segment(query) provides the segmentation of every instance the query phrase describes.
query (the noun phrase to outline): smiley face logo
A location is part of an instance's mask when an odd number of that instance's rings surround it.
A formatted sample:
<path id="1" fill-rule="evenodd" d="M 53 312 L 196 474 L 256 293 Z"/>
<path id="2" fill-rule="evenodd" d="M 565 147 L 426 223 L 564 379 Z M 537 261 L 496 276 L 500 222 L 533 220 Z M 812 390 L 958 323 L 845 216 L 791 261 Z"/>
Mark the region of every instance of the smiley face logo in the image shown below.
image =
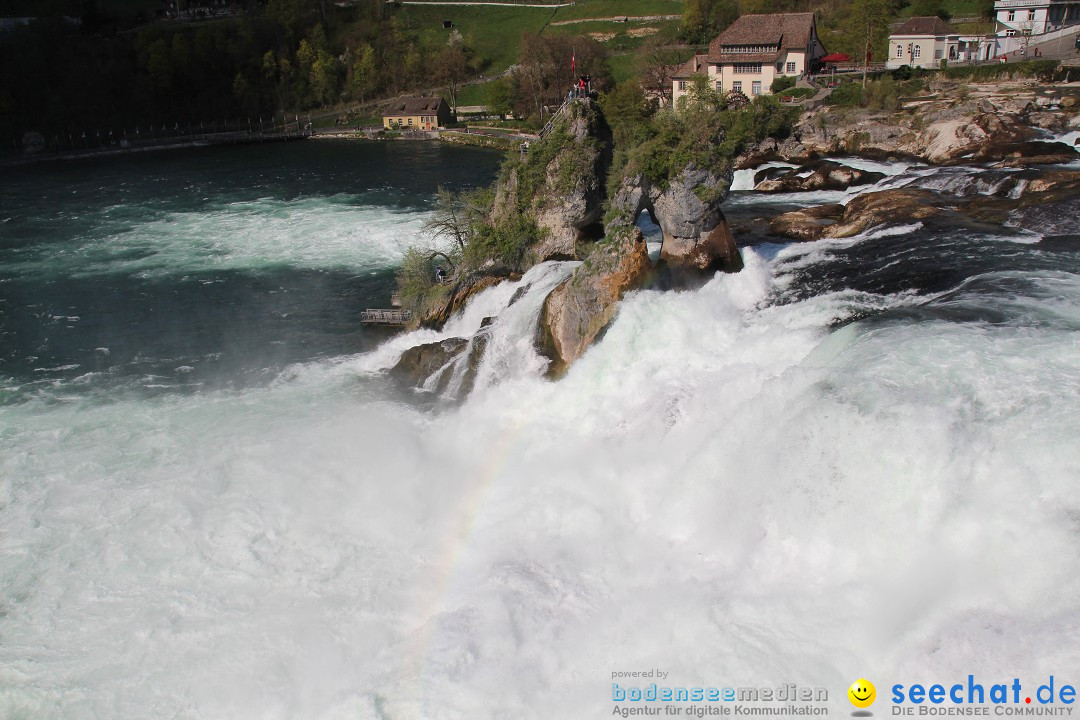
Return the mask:
<path id="1" fill-rule="evenodd" d="M 861 678 L 849 687 L 848 692 L 848 696 L 851 703 L 858 708 L 866 708 L 873 704 L 876 698 L 876 689 L 872 683 L 865 679 Z"/>

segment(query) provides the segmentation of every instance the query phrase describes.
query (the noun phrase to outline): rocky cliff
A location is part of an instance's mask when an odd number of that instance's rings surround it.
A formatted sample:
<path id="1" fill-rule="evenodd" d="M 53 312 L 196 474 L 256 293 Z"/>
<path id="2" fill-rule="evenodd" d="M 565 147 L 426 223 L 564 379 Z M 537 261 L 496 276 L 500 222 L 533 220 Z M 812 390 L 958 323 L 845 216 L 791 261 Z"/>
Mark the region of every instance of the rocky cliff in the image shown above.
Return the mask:
<path id="1" fill-rule="evenodd" d="M 526 153 L 509 165 L 500 181 L 491 214 L 492 223 L 497 226 L 508 222 L 517 216 L 524 217 L 538 225 L 542 237 L 531 249 L 530 256 L 535 263 L 551 259 L 575 259 L 579 257 L 578 243 L 601 236 L 605 197 L 604 187 L 612 157 L 612 133 L 598 104 L 586 97 L 570 102 L 556 118 L 552 127 L 542 140 L 533 143 Z"/>

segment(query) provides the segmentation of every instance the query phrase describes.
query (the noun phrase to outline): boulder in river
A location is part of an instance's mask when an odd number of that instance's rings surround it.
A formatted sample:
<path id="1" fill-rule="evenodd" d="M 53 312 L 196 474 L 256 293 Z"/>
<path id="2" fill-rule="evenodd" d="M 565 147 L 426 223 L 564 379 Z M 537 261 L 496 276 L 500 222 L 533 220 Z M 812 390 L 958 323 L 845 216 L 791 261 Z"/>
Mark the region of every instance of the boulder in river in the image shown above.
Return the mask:
<path id="1" fill-rule="evenodd" d="M 756 185 L 755 190 L 769 193 L 832 190 L 844 190 L 850 187 L 875 183 L 887 177 L 882 173 L 862 170 L 831 161 L 820 161 L 807 166 L 791 169 L 771 179 L 765 179 Z"/>
<path id="2" fill-rule="evenodd" d="M 942 211 L 932 204 L 936 196 L 930 191 L 910 189 L 896 189 L 862 194 L 850 200 L 839 215 L 836 205 L 804 209 L 782 214 L 774 219 L 770 227 L 773 233 L 800 240 L 813 240 L 825 237 L 834 238 L 850 237 L 879 225 L 911 222 L 928 218 L 938 214 Z"/>

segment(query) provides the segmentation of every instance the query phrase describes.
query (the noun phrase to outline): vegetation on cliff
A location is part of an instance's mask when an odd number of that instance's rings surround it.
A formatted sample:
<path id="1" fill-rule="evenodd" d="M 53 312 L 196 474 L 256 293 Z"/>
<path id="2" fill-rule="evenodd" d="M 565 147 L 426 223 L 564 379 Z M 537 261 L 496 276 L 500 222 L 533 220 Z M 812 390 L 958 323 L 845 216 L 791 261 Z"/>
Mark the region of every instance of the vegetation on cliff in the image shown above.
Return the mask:
<path id="1" fill-rule="evenodd" d="M 613 198 L 624 177 L 639 175 L 662 189 L 687 166 L 725 173 L 731 169 L 735 157 L 749 147 L 769 137 L 780 139 L 787 137 L 798 116 L 798 109 L 782 106 L 774 96 L 760 96 L 747 105 L 736 105 L 710 87 L 705 78 L 699 78 L 692 84 L 689 100 L 679 111 L 660 111 L 646 101 L 639 86 L 628 85 L 605 97 L 604 105 L 607 116 L 617 118 L 613 123 L 616 147 L 613 169 L 608 179 L 608 195 Z"/>

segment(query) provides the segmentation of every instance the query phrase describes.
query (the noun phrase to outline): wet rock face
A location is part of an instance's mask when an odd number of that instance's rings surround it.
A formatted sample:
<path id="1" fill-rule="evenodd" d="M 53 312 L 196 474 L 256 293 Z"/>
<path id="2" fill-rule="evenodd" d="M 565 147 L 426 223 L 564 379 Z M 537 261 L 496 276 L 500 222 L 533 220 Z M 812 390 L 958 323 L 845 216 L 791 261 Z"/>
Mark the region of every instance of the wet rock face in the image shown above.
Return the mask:
<path id="1" fill-rule="evenodd" d="M 566 367 L 583 354 L 589 346 L 614 318 L 619 300 L 625 292 L 643 286 L 651 273 L 652 268 L 644 238 L 640 231 L 634 228 L 596 248 L 586 261 L 569 278 L 547 296 L 541 313 L 538 342 L 541 352 L 551 360 L 549 375 L 556 376 L 565 371 Z"/>
<path id="2" fill-rule="evenodd" d="M 403 383 L 411 387 L 421 386 L 429 377 L 449 363 L 466 348 L 469 342 L 467 338 L 449 338 L 441 341 L 412 347 L 404 352 L 396 365 L 390 370 L 390 374 Z"/>
<path id="3" fill-rule="evenodd" d="M 403 353 L 397 364 L 390 371 L 391 376 L 409 388 L 423 388 L 436 375 L 434 385 L 429 389 L 441 395 L 453 389 L 452 397 L 463 398 L 473 389 L 479 366 L 490 338 L 490 331 L 483 330 L 491 325 L 493 318 L 485 318 L 480 331 L 470 339 L 462 338 L 451 338 L 410 348 Z M 457 384 L 455 388 L 450 387 L 452 383 Z"/>
<path id="4" fill-rule="evenodd" d="M 720 269 L 733 272 L 741 269 L 742 263 L 721 207 L 731 185 L 732 171 L 722 173 L 698 168 L 690 164 L 663 188 L 640 176 L 625 179 L 612 202 L 613 207 L 623 218 L 635 218 L 647 209 L 664 232 L 660 259 L 675 267 L 704 271 Z"/>
<path id="5" fill-rule="evenodd" d="M 469 299 L 486 289 L 491 287 L 507 279 L 514 280 L 520 278 L 520 274 L 502 270 L 498 268 L 493 268 L 488 271 L 493 274 L 475 274 L 460 280 L 451 291 L 444 302 L 431 309 L 420 318 L 418 324 L 423 327 L 441 329 L 448 319 L 465 307 Z"/>
<path id="6" fill-rule="evenodd" d="M 941 213 L 940 209 L 931 204 L 935 198 L 934 193 L 922 190 L 897 189 L 863 194 L 853 199 L 845 206 L 831 205 L 785 213 L 775 218 L 769 228 L 776 234 L 800 240 L 814 240 L 826 237 L 831 238 L 851 237 L 879 225 L 908 222 L 925 219 Z"/>
<path id="7" fill-rule="evenodd" d="M 1039 141 L 1033 141 L 1006 148 L 1008 154 L 994 166 L 999 167 L 1012 167 L 1021 168 L 1036 164 L 1060 164 L 1069 163 L 1080 159 L 1080 152 L 1071 148 L 1063 143 Z"/>
<path id="8" fill-rule="evenodd" d="M 789 212 L 776 216 L 769 225 L 771 233 L 792 239 L 805 241 L 821 239 L 827 229 L 843 216 L 845 206 L 837 204 L 830 204 Z"/>
<path id="9" fill-rule="evenodd" d="M 773 171 L 765 171 L 776 176 L 764 179 L 756 185 L 755 190 L 768 193 L 781 192 L 793 192 L 827 190 L 844 190 L 850 187 L 875 183 L 886 177 L 883 173 L 861 170 L 830 161 L 822 161 L 806 166 L 787 170 L 781 173 Z"/>

